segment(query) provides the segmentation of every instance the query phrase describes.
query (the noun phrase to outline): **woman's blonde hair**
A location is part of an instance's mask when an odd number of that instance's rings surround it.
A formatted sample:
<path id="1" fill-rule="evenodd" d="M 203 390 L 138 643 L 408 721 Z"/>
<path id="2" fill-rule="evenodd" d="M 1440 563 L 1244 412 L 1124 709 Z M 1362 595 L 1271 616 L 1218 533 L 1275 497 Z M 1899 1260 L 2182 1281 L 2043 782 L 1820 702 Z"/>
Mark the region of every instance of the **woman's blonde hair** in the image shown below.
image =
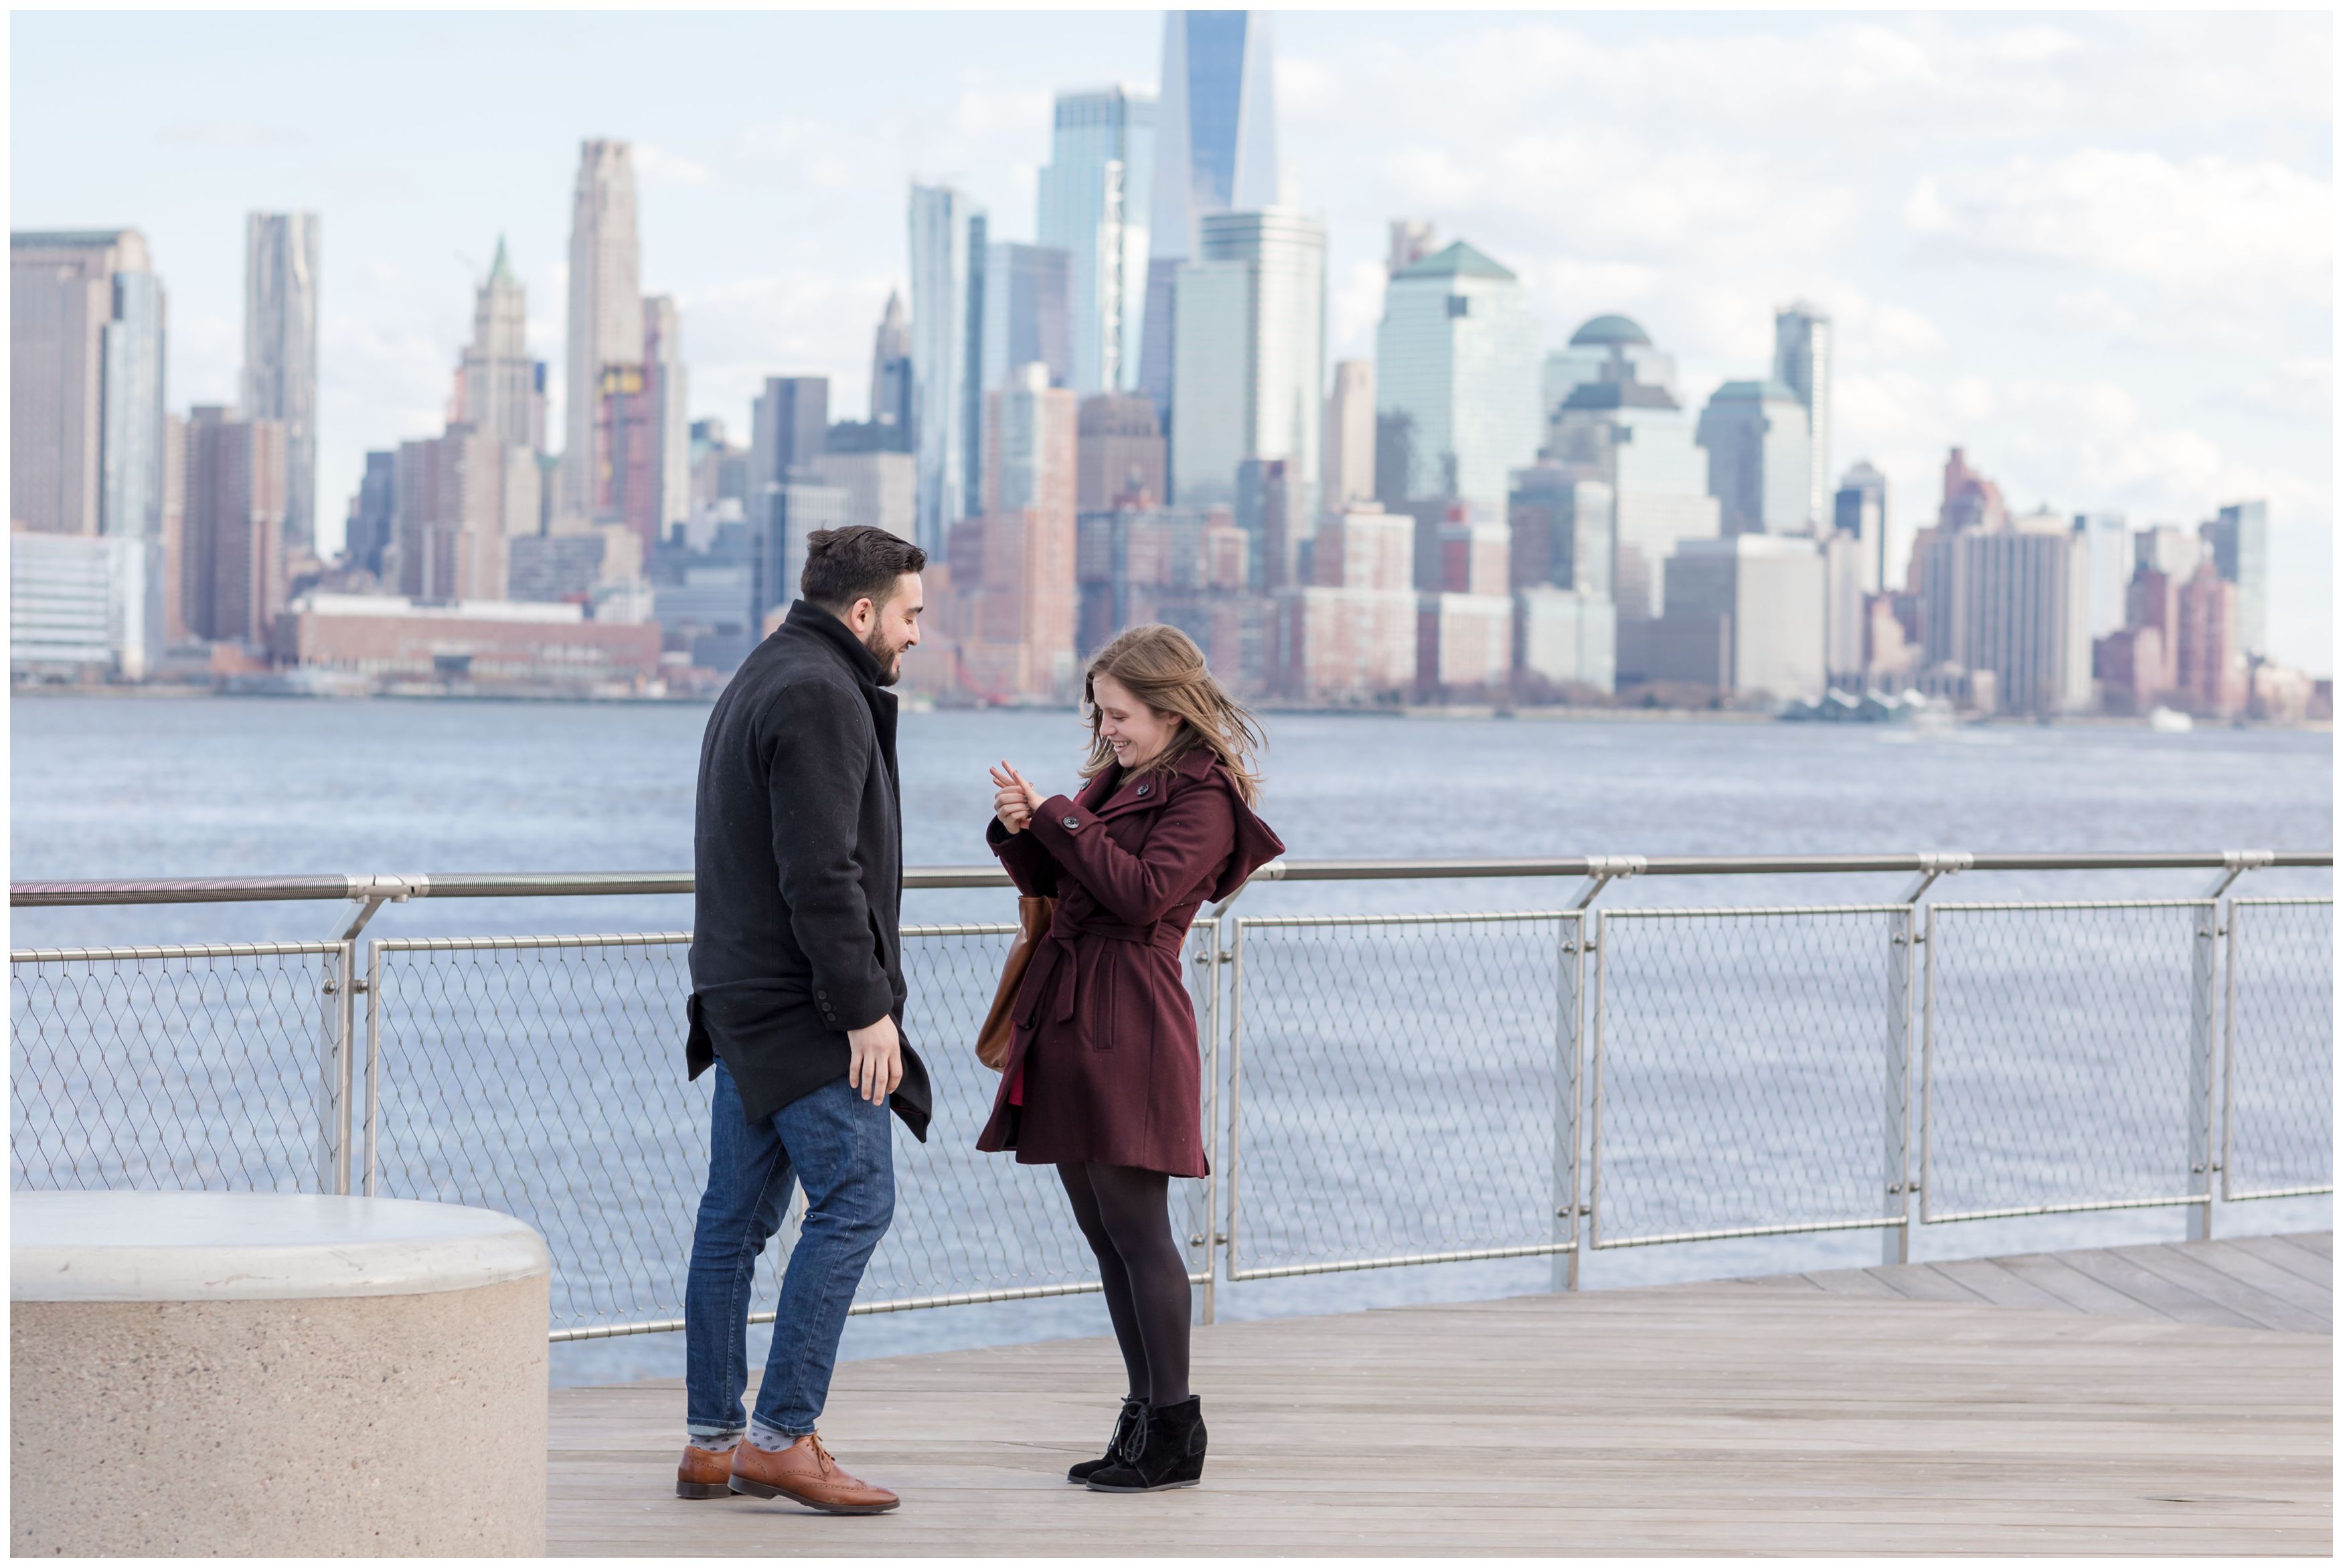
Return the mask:
<path id="1" fill-rule="evenodd" d="M 1228 770 L 1248 806 L 1257 805 L 1260 782 L 1252 757 L 1265 742 L 1253 715 L 1227 693 L 1209 670 L 1203 653 L 1187 634 L 1169 625 L 1148 625 L 1124 631 L 1092 659 L 1084 676 L 1083 702 L 1089 709 L 1093 741 L 1081 774 L 1089 779 L 1116 764 L 1112 749 L 1103 737 L 1094 689 L 1099 677 L 1110 676 L 1155 712 L 1184 720 L 1160 755 L 1136 772 L 1151 772 L 1171 768 L 1199 747 L 1210 749 Z"/>

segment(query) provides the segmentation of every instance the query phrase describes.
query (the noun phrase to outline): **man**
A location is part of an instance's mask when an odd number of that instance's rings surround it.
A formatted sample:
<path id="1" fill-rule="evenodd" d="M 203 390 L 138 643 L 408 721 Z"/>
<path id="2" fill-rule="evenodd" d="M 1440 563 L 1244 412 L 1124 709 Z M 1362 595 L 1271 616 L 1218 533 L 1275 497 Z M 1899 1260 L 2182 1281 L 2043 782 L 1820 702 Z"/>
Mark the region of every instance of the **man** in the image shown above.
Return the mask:
<path id="1" fill-rule="evenodd" d="M 798 602 L 743 665 L 715 706 L 704 739 L 698 785 L 689 1070 L 715 1070 L 709 1177 L 697 1219 L 686 1298 L 688 1440 L 677 1483 L 681 1497 L 785 1496 L 825 1513 L 875 1513 L 895 1509 L 898 1497 L 841 1471 L 816 1433 L 847 1312 L 870 1254 L 892 1218 L 890 1109 L 923 1141 L 932 1104 L 926 1070 L 899 1035 L 905 998 L 898 934 L 901 876 L 895 696 L 902 653 L 919 642 L 924 553 L 881 528 L 856 527 L 811 534 Z M 765 1375 L 752 1420 L 745 1413 L 746 1324 L 754 1264 L 779 1222 L 794 1180 L 806 1190 L 804 1224 L 785 1271 Z"/>

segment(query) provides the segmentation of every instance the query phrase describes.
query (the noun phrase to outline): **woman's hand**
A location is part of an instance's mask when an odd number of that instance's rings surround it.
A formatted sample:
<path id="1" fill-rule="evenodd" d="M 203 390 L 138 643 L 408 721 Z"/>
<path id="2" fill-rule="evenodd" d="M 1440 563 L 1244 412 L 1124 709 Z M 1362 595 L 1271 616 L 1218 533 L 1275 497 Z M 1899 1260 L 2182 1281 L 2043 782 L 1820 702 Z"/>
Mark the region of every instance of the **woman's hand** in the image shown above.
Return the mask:
<path id="1" fill-rule="evenodd" d="M 990 770 L 996 788 L 996 815 L 1007 832 L 1013 835 L 1026 827 L 1043 799 L 1039 790 L 1028 782 L 1004 759 Z"/>

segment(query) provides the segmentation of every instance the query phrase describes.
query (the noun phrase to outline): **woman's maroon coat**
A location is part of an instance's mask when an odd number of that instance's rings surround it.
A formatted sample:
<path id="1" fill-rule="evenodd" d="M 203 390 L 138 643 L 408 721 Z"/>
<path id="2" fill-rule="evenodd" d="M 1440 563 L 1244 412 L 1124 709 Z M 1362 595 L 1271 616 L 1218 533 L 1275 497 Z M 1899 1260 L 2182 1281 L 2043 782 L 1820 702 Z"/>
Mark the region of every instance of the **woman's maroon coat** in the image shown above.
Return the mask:
<path id="1" fill-rule="evenodd" d="M 1022 894 L 1058 899 L 1053 924 L 1036 951 L 1014 1002 L 1012 1044 L 992 1113 L 976 1143 L 981 1151 L 1014 1150 L 1023 1163 L 1095 1162 L 1137 1167 L 1180 1176 L 1202 1176 L 1208 1168 L 1201 1131 L 1201 1069 L 1195 1018 L 1180 962 L 1186 934 L 1200 906 L 1232 895 L 1256 869 L 1283 851 L 1278 837 L 1246 806 L 1233 779 L 1211 751 L 1201 747 L 1168 769 L 1123 782 L 1119 769 L 1099 774 L 1074 799 L 1051 796 L 1021 833 L 1008 834 L 995 819 L 987 839 Z M 1021 1068 L 1023 1106 L 1008 1103 Z"/>

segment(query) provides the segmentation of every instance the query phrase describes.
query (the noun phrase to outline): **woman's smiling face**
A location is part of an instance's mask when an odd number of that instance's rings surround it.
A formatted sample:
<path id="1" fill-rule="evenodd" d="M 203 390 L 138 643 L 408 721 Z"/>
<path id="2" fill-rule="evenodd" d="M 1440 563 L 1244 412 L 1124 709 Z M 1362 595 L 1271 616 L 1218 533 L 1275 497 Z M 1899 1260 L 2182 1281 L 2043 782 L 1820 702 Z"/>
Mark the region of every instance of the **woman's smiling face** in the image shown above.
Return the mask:
<path id="1" fill-rule="evenodd" d="M 1183 721 L 1176 715 L 1159 713 L 1141 701 L 1111 676 L 1101 674 L 1092 679 L 1092 699 L 1099 717 L 1099 733 L 1109 742 L 1120 765 L 1127 769 L 1144 766 L 1162 752 Z"/>

